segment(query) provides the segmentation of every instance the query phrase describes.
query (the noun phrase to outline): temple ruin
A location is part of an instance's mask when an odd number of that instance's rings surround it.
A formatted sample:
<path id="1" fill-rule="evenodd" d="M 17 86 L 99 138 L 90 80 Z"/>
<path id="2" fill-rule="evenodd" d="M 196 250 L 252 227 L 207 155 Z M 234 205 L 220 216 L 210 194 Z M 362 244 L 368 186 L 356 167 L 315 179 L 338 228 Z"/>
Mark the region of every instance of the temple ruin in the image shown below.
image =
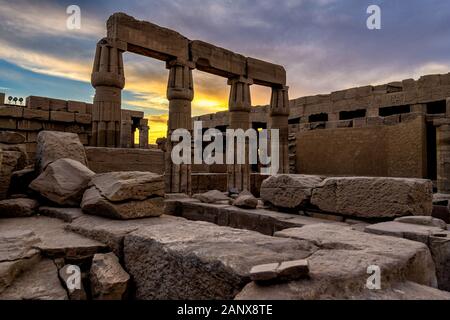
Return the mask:
<path id="1" fill-rule="evenodd" d="M 198 40 L 190 40 L 176 32 L 117 12 L 107 20 L 107 37 L 97 43 L 91 78 L 95 93 L 93 104 L 30 96 L 24 106 L 3 104 L 4 96 L 0 95 L 0 299 L 55 300 L 245 299 L 256 300 L 285 299 L 299 300 L 308 299 L 450 299 L 450 74 L 432 75 L 381 85 L 360 87 L 319 95 L 289 100 L 284 67 L 235 53 Z M 280 129 L 280 169 L 277 175 L 261 175 L 259 165 L 174 165 L 170 154 L 177 141 L 160 139 L 157 146 L 148 144 L 149 125 L 142 112 L 121 109 L 121 95 L 126 79 L 122 56 L 127 52 L 165 61 L 168 71 L 167 98 L 169 102 L 168 137 L 178 128 L 193 131 L 193 121 L 203 121 L 203 128 L 215 128 L 225 134 L 226 129 Z M 227 78 L 230 88 L 229 111 L 192 117 L 191 108 L 194 92 L 192 73 L 194 69 Z M 252 107 L 250 90 L 253 83 L 272 88 L 270 105 Z M 68 276 L 77 271 L 81 285 L 76 288 L 70 287 Z M 380 277 L 380 283 L 370 281 L 372 272 Z"/>

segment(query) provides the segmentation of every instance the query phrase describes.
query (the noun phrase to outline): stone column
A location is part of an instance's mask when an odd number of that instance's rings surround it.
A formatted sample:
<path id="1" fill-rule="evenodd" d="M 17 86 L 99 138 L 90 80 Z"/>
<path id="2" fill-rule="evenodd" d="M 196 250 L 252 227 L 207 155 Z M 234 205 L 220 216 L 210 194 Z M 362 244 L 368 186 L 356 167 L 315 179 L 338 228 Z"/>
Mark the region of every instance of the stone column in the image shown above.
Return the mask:
<path id="1" fill-rule="evenodd" d="M 288 118 L 290 113 L 288 91 L 289 88 L 285 86 L 286 87 L 280 88 L 276 87 L 272 88 L 272 93 L 270 107 L 270 112 L 269 129 L 279 129 L 279 144 L 280 148 L 279 153 L 279 173 L 289 173 L 289 144 L 288 140 L 289 136 L 289 131 Z"/>
<path id="2" fill-rule="evenodd" d="M 450 119 L 442 119 L 440 123 L 438 123 L 437 130 L 437 185 L 439 193 L 450 194 Z"/>
<path id="3" fill-rule="evenodd" d="M 124 148 L 131 148 L 134 146 L 130 143 L 134 140 L 134 138 L 132 134 L 133 121 L 129 120 L 122 120 L 121 137 L 121 147 Z"/>
<path id="4" fill-rule="evenodd" d="M 147 149 L 148 147 L 148 134 L 149 132 L 148 119 L 142 119 L 140 120 L 139 135 L 139 147 L 143 149 Z"/>
<path id="5" fill-rule="evenodd" d="M 171 154 L 174 144 L 171 140 L 172 132 L 180 128 L 186 129 L 192 133 L 191 105 L 194 95 L 192 72 L 193 67 L 176 61 L 166 63 L 169 70 L 169 76 L 167 93 L 167 97 L 169 101 L 169 108 L 168 129 L 165 159 L 166 192 L 171 193 L 182 193 L 191 194 L 191 165 L 187 164 L 177 165 L 172 162 Z"/>
<path id="6" fill-rule="evenodd" d="M 96 91 L 93 104 L 92 119 L 92 134 L 91 145 L 101 147 L 120 147 L 121 115 L 121 92 L 125 84 L 122 55 L 122 51 L 113 45 L 107 38 L 100 40 L 97 45 L 91 82 Z"/>
<path id="7" fill-rule="evenodd" d="M 254 83 L 250 80 L 242 77 L 237 79 L 231 79 L 227 82 L 231 87 L 229 101 L 229 129 L 242 129 L 246 132 L 251 126 L 250 118 L 251 104 L 250 85 Z M 248 141 L 246 140 L 245 152 L 246 164 L 237 164 L 236 140 L 235 143 L 235 150 L 234 154 L 235 160 L 234 164 L 227 164 L 227 178 L 228 190 L 233 189 L 237 190 L 237 191 L 250 190 L 250 173 L 251 169 L 250 164 L 247 164 L 249 154 Z"/>

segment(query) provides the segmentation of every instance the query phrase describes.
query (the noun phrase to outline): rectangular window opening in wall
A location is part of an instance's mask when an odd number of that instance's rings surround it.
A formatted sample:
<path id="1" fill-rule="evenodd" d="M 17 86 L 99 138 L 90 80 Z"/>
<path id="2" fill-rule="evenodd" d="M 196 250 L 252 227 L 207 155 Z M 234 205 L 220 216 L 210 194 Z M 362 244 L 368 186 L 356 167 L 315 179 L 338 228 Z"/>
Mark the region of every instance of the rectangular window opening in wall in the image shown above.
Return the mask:
<path id="1" fill-rule="evenodd" d="M 410 113 L 411 111 L 411 107 L 408 105 L 404 105 L 402 106 L 397 106 L 380 108 L 379 111 L 379 116 L 384 117 L 385 117 L 393 115 L 403 114 Z"/>
<path id="2" fill-rule="evenodd" d="M 309 117 L 309 122 L 327 122 L 328 120 L 328 114 L 324 113 L 319 113 L 321 114 L 317 114 L 311 115 Z"/>
<path id="3" fill-rule="evenodd" d="M 298 118 L 292 118 L 288 120 L 288 124 L 300 124 L 301 117 L 296 117 Z"/>
<path id="4" fill-rule="evenodd" d="M 342 120 L 349 120 L 366 117 L 366 109 L 357 109 L 359 110 L 349 111 L 343 111 L 339 113 L 339 119 Z"/>
<path id="5" fill-rule="evenodd" d="M 427 114 L 445 114 L 446 112 L 447 107 L 446 106 L 446 101 L 444 100 L 440 101 L 438 101 L 432 102 L 427 104 Z"/>

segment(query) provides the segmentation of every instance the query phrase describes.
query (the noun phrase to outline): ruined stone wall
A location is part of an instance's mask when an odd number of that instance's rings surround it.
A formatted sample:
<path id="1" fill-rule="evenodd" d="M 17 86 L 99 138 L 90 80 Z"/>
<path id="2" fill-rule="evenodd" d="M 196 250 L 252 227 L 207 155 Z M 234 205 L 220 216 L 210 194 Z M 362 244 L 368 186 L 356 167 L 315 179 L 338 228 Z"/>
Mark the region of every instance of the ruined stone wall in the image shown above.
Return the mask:
<path id="1" fill-rule="evenodd" d="M 432 126 L 434 121 L 441 119 L 450 118 L 450 109 L 447 105 L 447 100 L 450 96 L 450 73 L 446 74 L 426 75 L 417 80 L 411 79 L 374 86 L 366 86 L 348 89 L 320 95 L 302 97 L 297 99 L 290 100 L 289 133 L 289 164 L 291 173 L 305 173 L 298 171 L 297 158 L 297 134 L 304 131 L 344 128 L 359 128 L 377 126 L 387 126 L 397 124 L 422 115 L 426 124 Z M 227 111 L 193 118 L 193 120 L 202 120 L 204 128 L 215 127 L 227 128 L 228 124 Z M 254 123 L 268 121 L 267 107 L 252 107 L 251 120 Z M 392 141 L 392 151 L 401 150 L 400 145 L 396 147 Z M 340 153 L 340 148 L 332 148 L 329 152 Z M 311 134 L 313 136 L 323 135 L 328 136 L 327 132 Z M 347 134 L 343 133 L 341 138 L 345 140 Z M 340 144 L 345 142 L 335 139 Z M 326 158 L 326 150 L 322 149 Z M 392 164 L 386 164 L 386 168 Z M 408 173 L 411 169 L 405 169 Z M 348 130 L 344 133 L 353 131 Z"/>
<path id="2" fill-rule="evenodd" d="M 83 145 L 89 145 L 92 128 L 92 104 L 76 101 L 69 101 L 45 97 L 31 96 L 26 99 L 26 102 L 24 106 L 3 104 L 4 98 L 4 94 L 0 94 L 0 131 L 13 131 L 18 132 L 25 136 L 26 140 L 26 149 L 30 159 L 34 159 L 36 151 L 36 142 L 37 134 L 43 130 L 68 132 L 77 133 Z M 135 129 L 142 125 L 147 126 L 147 120 L 143 118 L 145 113 L 141 112 L 128 110 L 122 110 L 122 117 L 126 125 L 130 122 L 129 129 Z"/>
<path id="3" fill-rule="evenodd" d="M 349 175 L 391 177 L 406 177 L 425 178 L 427 173 L 426 150 L 426 143 L 425 139 L 426 133 L 425 120 L 422 115 L 405 122 L 389 126 L 377 125 L 358 128 L 342 128 L 304 131 L 297 134 L 297 171 L 302 173 L 341 176 Z"/>
<path id="4" fill-rule="evenodd" d="M 137 149 L 111 148 L 85 147 L 88 163 L 90 169 L 97 173 L 113 172 L 118 171 L 133 171 L 152 172 L 160 174 L 164 174 L 164 154 L 161 150 L 153 149 Z"/>

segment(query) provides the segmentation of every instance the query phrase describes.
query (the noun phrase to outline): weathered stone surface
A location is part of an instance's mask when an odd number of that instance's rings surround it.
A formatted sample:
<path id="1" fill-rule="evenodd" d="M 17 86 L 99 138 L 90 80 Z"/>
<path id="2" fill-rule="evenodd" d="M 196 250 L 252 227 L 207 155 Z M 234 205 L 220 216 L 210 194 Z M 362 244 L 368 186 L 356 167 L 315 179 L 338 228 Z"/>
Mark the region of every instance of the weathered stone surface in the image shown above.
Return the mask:
<path id="1" fill-rule="evenodd" d="M 39 207 L 39 214 L 53 218 L 56 218 L 64 221 L 69 223 L 82 216 L 83 216 L 83 211 L 79 208 L 70 208 L 48 207 Z"/>
<path id="2" fill-rule="evenodd" d="M 39 204 L 36 200 L 23 198 L 17 199 L 12 199 L 0 201 L 0 218 L 13 217 L 24 217 L 31 216 L 35 214 Z"/>
<path id="3" fill-rule="evenodd" d="M 100 194 L 99 190 L 95 187 L 92 187 L 84 193 L 81 205 L 83 212 L 89 214 L 124 220 L 148 217 L 156 217 L 161 216 L 164 212 L 164 198 L 162 197 L 148 198 L 142 201 L 136 200 L 118 203 L 114 203 L 108 200 Z"/>
<path id="4" fill-rule="evenodd" d="M 59 271 L 59 276 L 68 294 L 70 300 L 76 300 L 78 301 L 83 300 L 87 300 L 87 296 L 83 284 L 81 280 L 81 271 L 78 266 L 70 265 L 64 265 Z M 71 279 L 75 272 L 80 271 L 80 277 L 79 281 Z"/>
<path id="5" fill-rule="evenodd" d="M 406 217 L 403 217 L 395 219 L 396 222 L 406 223 L 418 225 L 428 226 L 440 228 L 444 230 L 447 229 L 447 224 L 442 220 L 438 219 L 428 216 L 410 216 Z"/>
<path id="6" fill-rule="evenodd" d="M 277 84 L 278 85 L 286 85 L 286 73 L 285 69 L 281 66 L 270 63 L 249 57 L 247 60 L 247 74 L 248 78 L 253 79 L 256 84 L 267 85 Z"/>
<path id="7" fill-rule="evenodd" d="M 185 219 L 168 216 L 163 216 L 156 218 L 148 218 L 124 221 L 120 220 L 113 220 L 105 218 L 87 215 L 83 215 L 70 224 L 66 226 L 67 230 L 77 233 L 83 236 L 100 242 L 108 246 L 115 254 L 121 258 L 123 257 L 123 241 L 125 236 L 130 233 L 137 230 L 142 227 L 148 226 L 159 225 L 176 221 L 184 220 Z"/>
<path id="8" fill-rule="evenodd" d="M 77 134 L 64 132 L 50 131 L 41 131 L 38 135 L 37 140 L 36 163 L 37 169 L 41 172 L 51 163 L 59 159 L 68 158 L 77 161 L 86 166 L 87 166 L 87 160 L 83 145 L 81 143 Z"/>
<path id="9" fill-rule="evenodd" d="M 49 200 L 59 205 L 72 206 L 77 206 L 80 204 L 84 191 L 86 190 L 91 179 L 96 174 L 80 163 L 80 162 L 70 159 L 60 159 L 48 165 L 44 172 L 30 184 L 30 188 Z"/>
<path id="10" fill-rule="evenodd" d="M 94 300 L 121 300 L 126 297 L 128 285 L 130 277 L 123 269 L 119 262 L 119 260 L 113 253 L 106 254 L 95 254 L 90 271 L 91 289 Z"/>
<path id="11" fill-rule="evenodd" d="M 366 289 L 359 292 L 352 293 L 350 289 L 342 292 L 336 291 L 331 293 L 325 292 L 324 288 L 319 288 L 320 284 L 316 284 L 313 288 L 307 287 L 310 290 L 314 290 L 309 294 L 304 287 L 309 285 L 309 281 L 303 280 L 281 284 L 268 285 L 259 285 L 254 282 L 249 284 L 237 295 L 236 300 L 318 300 L 332 300 L 337 299 L 341 300 L 345 299 L 358 300 L 450 300 L 450 293 L 433 288 L 408 281 L 395 283 L 386 288 L 379 290 L 370 290 Z"/>
<path id="12" fill-rule="evenodd" d="M 257 208 L 258 204 L 258 199 L 253 196 L 250 192 L 246 191 L 243 191 L 233 202 L 234 206 L 246 209 L 253 209 Z"/>
<path id="13" fill-rule="evenodd" d="M 98 174 L 93 177 L 89 186 L 95 186 L 106 199 L 113 202 L 119 202 L 127 200 L 144 200 L 152 196 L 164 197 L 164 183 L 163 176 L 149 172 L 112 172 L 110 173 Z"/>
<path id="14" fill-rule="evenodd" d="M 0 219 L 0 234 L 8 231 L 20 232 L 25 231 L 34 233 L 41 241 L 33 245 L 34 248 L 39 249 L 43 256 L 51 258 L 64 258 L 68 261 L 81 261 L 92 257 L 94 254 L 105 251 L 106 246 L 100 242 L 90 239 L 69 231 L 65 230 L 65 223 L 57 219 L 39 216 L 36 217 L 20 218 Z"/>
<path id="15" fill-rule="evenodd" d="M 212 190 L 205 193 L 200 194 L 196 194 L 192 197 L 196 199 L 197 199 L 204 203 L 215 203 L 219 202 L 228 201 L 231 199 L 224 194 L 224 193 L 217 190 Z"/>
<path id="16" fill-rule="evenodd" d="M 21 144 L 25 142 L 25 136 L 19 133 L 11 131 L 0 131 L 0 143 L 11 144 Z"/>
<path id="17" fill-rule="evenodd" d="M 4 291 L 20 274 L 38 262 L 40 258 L 38 250 L 33 247 L 41 240 L 31 231 L 27 230 L 6 230 L 0 233 L 0 293 Z"/>
<path id="18" fill-rule="evenodd" d="M 273 286 L 262 291 L 276 299 L 285 297 L 294 296 L 298 299 L 346 299 L 361 295 L 367 292 L 366 284 L 368 277 L 367 271 L 369 266 L 378 266 L 382 270 L 381 277 L 382 289 L 388 288 L 393 283 L 406 280 L 433 287 L 437 286 L 435 267 L 430 252 L 426 246 L 420 243 L 404 239 L 396 239 L 391 237 L 372 235 L 353 230 L 349 227 L 330 224 L 317 224 L 298 228 L 286 229 L 275 234 L 276 236 L 311 241 L 320 248 L 307 258 L 310 266 L 310 279 L 290 283 L 285 286 L 276 287 L 280 292 L 274 290 Z M 253 295 L 241 294 L 239 298 L 251 298 Z"/>
<path id="19" fill-rule="evenodd" d="M 180 216 L 189 220 L 210 222 L 222 226 L 226 226 L 234 228 L 245 229 L 255 231 L 267 235 L 272 235 L 277 231 L 289 228 L 321 223 L 332 223 L 346 225 L 343 223 L 320 219 L 294 214 L 282 213 L 264 209 L 243 209 L 229 205 L 219 204 L 207 204 L 191 198 L 177 199 L 166 200 L 166 208 L 171 210 L 165 214 Z"/>
<path id="20" fill-rule="evenodd" d="M 346 177 L 339 178 L 328 178 L 319 186 L 314 189 L 311 202 L 323 211 L 358 217 L 369 218 L 396 217 L 412 215 L 424 216 L 430 216 L 432 211 L 432 184 L 430 180 L 395 178 Z"/>
<path id="21" fill-rule="evenodd" d="M 365 229 L 366 232 L 379 235 L 385 235 L 407 239 L 423 243 L 429 247 L 436 267 L 436 272 L 439 288 L 445 290 L 450 291 L 450 233 L 447 228 L 407 223 L 395 221 L 396 222 L 386 222 L 368 226 Z"/>
<path id="22" fill-rule="evenodd" d="M 263 200 L 269 202 L 275 206 L 285 208 L 295 208 L 307 204 L 309 201 L 312 193 L 312 189 L 319 185 L 323 181 L 323 177 L 307 175 L 295 175 L 286 174 L 280 175 L 272 176 L 262 182 L 260 193 Z"/>
<path id="23" fill-rule="evenodd" d="M 309 256 L 317 248 L 309 242 L 275 238 L 266 236 L 255 232 L 228 228 L 202 222 L 182 221 L 176 221 L 172 223 L 145 227 L 125 236 L 124 247 L 125 264 L 136 285 L 136 299 L 232 299 L 250 279 L 250 271 L 253 266 L 305 258 Z"/>
<path id="24" fill-rule="evenodd" d="M 52 260 L 44 260 L 40 262 L 33 268 L 29 271 L 24 273 L 17 279 L 2 293 L 0 295 L 0 300 L 67 300 L 67 294 L 62 286 L 58 277 L 58 271 Z"/>

